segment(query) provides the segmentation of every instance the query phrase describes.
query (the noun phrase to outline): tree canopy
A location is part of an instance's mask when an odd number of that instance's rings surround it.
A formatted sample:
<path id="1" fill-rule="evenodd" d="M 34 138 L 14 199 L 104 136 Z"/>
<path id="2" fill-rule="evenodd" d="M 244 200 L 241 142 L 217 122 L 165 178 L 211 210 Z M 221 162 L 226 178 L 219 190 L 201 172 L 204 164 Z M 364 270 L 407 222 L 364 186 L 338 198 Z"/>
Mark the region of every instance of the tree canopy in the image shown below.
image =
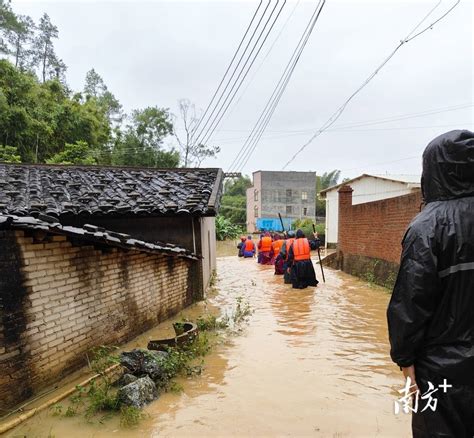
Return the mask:
<path id="1" fill-rule="evenodd" d="M 336 169 L 329 172 L 326 172 L 321 175 L 317 175 L 316 180 L 316 216 L 326 216 L 326 204 L 324 200 L 319 198 L 319 192 L 335 185 L 337 185 L 340 178 L 341 171 Z"/>
<path id="2" fill-rule="evenodd" d="M 224 193 L 222 197 L 220 214 L 234 224 L 244 226 L 246 223 L 246 192 L 247 188 L 251 187 L 252 183 L 249 177 L 245 176 L 241 176 L 243 177 L 230 179 L 225 182 L 224 189 Z"/>
<path id="3" fill-rule="evenodd" d="M 153 105 L 140 109 L 132 110 L 129 115 L 125 114 L 119 100 L 109 89 L 101 75 L 93 67 L 86 73 L 83 90 L 74 93 L 67 85 L 65 75 L 67 67 L 56 51 L 55 43 L 59 37 L 59 30 L 46 13 L 36 23 L 28 16 L 15 14 L 8 0 L 0 0 L 0 161 L 7 162 L 94 164 L 153 167 L 199 166 L 204 159 L 217 154 L 220 148 L 191 143 L 190 136 L 185 143 L 174 137 L 175 132 L 172 115 L 169 109 Z M 185 99 L 179 101 L 179 109 L 192 108 L 192 113 L 195 118 L 194 105 Z M 185 125 L 192 128 L 195 119 L 186 119 Z"/>

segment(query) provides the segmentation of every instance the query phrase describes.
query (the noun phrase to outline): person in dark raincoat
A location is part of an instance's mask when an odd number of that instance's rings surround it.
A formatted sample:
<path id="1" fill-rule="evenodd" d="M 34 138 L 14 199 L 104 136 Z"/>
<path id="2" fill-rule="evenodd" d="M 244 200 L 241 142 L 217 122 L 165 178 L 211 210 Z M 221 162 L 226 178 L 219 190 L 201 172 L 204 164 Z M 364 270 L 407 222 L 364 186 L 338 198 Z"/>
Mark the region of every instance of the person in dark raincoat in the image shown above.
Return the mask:
<path id="1" fill-rule="evenodd" d="M 422 194 L 426 206 L 413 220 L 404 236 L 400 268 L 387 313 L 392 360 L 401 367 L 405 376 L 416 382 L 421 395 L 426 394 L 430 382 L 437 391 L 432 396 L 438 400 L 436 410 L 424 409 L 424 400 L 419 399 L 419 407 L 412 417 L 412 431 L 414 437 L 474 437 L 474 132 L 457 130 L 446 133 L 434 139 L 426 148 L 423 155 Z M 440 386 L 446 382 L 447 387 Z"/>
<path id="2" fill-rule="evenodd" d="M 283 264 L 284 282 L 286 284 L 290 284 L 291 282 L 290 276 L 290 272 L 288 268 L 288 256 L 289 250 L 295 238 L 295 234 L 294 231 L 289 230 L 287 233 L 285 241 L 281 248 L 280 252 L 280 256 L 281 256 L 283 260 Z"/>
<path id="3" fill-rule="evenodd" d="M 288 256 L 288 269 L 290 269 L 290 278 L 293 288 L 303 289 L 309 286 L 317 286 L 318 283 L 310 253 L 311 250 L 310 243 L 300 228 L 296 233 L 296 237 L 289 249 Z"/>
<path id="4" fill-rule="evenodd" d="M 283 268 L 284 260 L 280 253 L 281 249 L 285 242 L 284 237 L 277 234 L 274 236 L 274 240 L 272 244 L 272 262 L 275 266 L 274 275 L 283 275 L 284 271 Z"/>

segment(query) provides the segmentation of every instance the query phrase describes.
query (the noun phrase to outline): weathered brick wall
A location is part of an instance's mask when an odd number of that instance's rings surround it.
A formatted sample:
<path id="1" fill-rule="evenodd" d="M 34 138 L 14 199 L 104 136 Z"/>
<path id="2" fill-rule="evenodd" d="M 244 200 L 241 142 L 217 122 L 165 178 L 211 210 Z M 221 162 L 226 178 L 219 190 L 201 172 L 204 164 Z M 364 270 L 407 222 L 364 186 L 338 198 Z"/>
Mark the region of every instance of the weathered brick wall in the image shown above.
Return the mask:
<path id="1" fill-rule="evenodd" d="M 339 189 L 339 217 L 338 240 L 338 256 L 341 269 L 360 276 L 361 272 L 351 272 L 355 269 L 361 271 L 363 264 L 367 265 L 368 260 L 378 260 L 387 262 L 394 269 L 398 268 L 401 252 L 401 241 L 409 224 L 419 212 L 422 200 L 420 191 L 406 195 L 352 206 L 352 189 L 348 186 L 344 186 Z M 354 257 L 359 257 L 364 263 L 355 263 Z M 350 259 L 351 269 L 346 265 Z M 370 265 L 367 269 L 373 269 Z M 383 275 L 389 276 L 389 272 Z"/>
<path id="2" fill-rule="evenodd" d="M 95 346 L 106 344 L 120 344 L 150 328 L 178 311 L 193 301 L 198 275 L 198 263 L 191 260 L 112 248 L 97 248 L 72 243 L 64 236 L 50 237 L 47 242 L 35 243 L 33 237 L 25 236 L 20 232 L 5 231 L 0 237 L 0 282 L 0 409 L 5 409 L 86 363 L 86 353 Z"/>

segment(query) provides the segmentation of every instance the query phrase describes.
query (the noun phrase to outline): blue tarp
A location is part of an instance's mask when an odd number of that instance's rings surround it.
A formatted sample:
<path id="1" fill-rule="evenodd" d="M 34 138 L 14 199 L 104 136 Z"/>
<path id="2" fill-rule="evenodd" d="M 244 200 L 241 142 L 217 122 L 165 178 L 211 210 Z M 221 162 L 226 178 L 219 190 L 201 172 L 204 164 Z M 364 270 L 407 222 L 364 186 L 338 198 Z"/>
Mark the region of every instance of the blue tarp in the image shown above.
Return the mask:
<path id="1" fill-rule="evenodd" d="M 256 222 L 257 229 L 260 230 L 272 231 L 283 232 L 282 228 L 281 223 L 279 218 L 258 218 Z M 293 220 L 287 218 L 283 218 L 283 223 L 286 231 L 292 228 L 291 227 Z"/>

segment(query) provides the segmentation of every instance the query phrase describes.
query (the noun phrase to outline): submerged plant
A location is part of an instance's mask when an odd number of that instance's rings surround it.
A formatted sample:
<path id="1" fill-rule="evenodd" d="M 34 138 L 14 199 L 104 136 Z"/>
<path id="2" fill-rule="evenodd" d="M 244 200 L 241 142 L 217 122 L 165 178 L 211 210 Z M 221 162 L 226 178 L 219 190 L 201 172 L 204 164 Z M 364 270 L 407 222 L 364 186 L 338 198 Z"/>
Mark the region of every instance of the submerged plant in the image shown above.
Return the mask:
<path id="1" fill-rule="evenodd" d="M 133 406 L 122 406 L 120 409 L 120 425 L 125 428 L 130 428 L 138 425 L 141 420 L 147 417 L 147 414 L 143 413 L 140 409 Z"/>
<path id="2" fill-rule="evenodd" d="M 225 318 L 220 320 L 214 315 L 209 314 L 201 316 L 196 320 L 196 324 L 200 332 L 205 331 L 212 331 L 224 329 L 228 328 L 228 322 Z"/>

